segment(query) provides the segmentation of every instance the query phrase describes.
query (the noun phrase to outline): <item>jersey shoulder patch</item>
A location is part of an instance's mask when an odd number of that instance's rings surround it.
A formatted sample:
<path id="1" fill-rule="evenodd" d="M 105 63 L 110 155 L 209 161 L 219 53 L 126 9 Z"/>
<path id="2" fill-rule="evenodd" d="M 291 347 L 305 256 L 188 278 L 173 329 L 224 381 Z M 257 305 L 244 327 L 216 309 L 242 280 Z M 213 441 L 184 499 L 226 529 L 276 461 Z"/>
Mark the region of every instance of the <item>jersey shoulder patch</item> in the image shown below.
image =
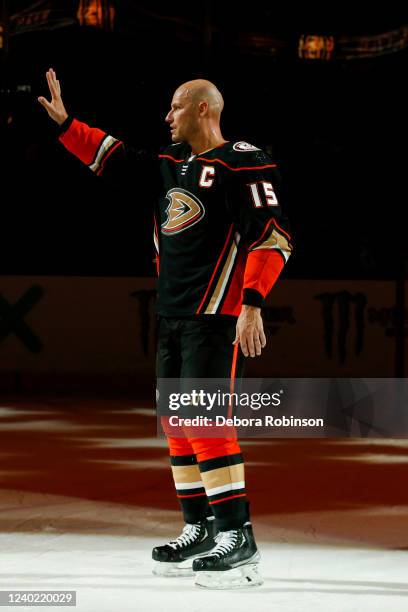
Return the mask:
<path id="1" fill-rule="evenodd" d="M 232 141 L 217 153 L 217 157 L 221 158 L 225 163 L 233 169 L 247 168 L 274 165 L 274 161 L 261 149 L 243 141 L 233 142 Z"/>
<path id="2" fill-rule="evenodd" d="M 238 141 L 233 144 L 233 150 L 239 152 L 243 152 L 260 151 L 260 149 L 251 144 L 244 141 Z"/>

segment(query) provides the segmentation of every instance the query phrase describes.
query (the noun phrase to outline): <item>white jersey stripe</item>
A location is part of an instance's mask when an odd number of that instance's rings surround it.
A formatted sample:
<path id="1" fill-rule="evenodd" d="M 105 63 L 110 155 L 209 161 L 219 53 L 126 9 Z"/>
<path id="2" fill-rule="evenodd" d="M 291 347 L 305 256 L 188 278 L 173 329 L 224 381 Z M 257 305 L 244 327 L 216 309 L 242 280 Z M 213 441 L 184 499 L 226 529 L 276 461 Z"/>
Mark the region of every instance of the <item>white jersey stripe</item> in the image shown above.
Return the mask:
<path id="1" fill-rule="evenodd" d="M 203 483 L 200 479 L 200 481 L 190 482 L 177 483 L 176 481 L 175 485 L 177 490 L 182 490 L 200 488 L 204 487 Z"/>
<path id="2" fill-rule="evenodd" d="M 102 159 L 105 154 L 118 140 L 111 136 L 107 135 L 102 142 L 98 150 L 95 160 L 89 167 L 93 172 L 97 172 L 99 168 Z"/>
<path id="3" fill-rule="evenodd" d="M 221 301 L 231 273 L 237 254 L 238 250 L 237 248 L 241 238 L 240 234 L 236 231 L 234 238 L 230 251 L 230 256 L 227 260 L 227 268 L 222 271 L 221 278 L 223 278 L 223 281 L 218 293 L 218 295 L 215 300 L 212 297 L 207 308 L 204 314 L 215 314 Z M 216 289 L 217 291 L 218 285 Z"/>
<path id="4" fill-rule="evenodd" d="M 224 485 L 208 489 L 206 489 L 206 492 L 207 496 L 212 496 L 217 494 L 235 490 L 245 488 L 245 481 L 237 481 L 239 482 L 234 482 Z"/>

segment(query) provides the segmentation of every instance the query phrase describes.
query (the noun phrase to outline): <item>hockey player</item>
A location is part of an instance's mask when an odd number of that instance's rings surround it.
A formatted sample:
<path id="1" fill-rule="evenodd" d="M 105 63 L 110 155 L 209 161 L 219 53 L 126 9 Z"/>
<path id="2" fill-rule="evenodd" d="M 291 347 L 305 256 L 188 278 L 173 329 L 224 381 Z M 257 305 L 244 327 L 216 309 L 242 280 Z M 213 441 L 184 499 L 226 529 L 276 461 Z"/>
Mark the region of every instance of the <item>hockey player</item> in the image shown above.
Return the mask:
<path id="1" fill-rule="evenodd" d="M 152 188 L 157 185 L 157 197 L 154 212 L 154 239 L 157 257 L 158 283 L 157 311 L 158 319 L 157 378 L 235 378 L 241 376 L 244 358 L 259 356 L 266 343 L 261 314 L 262 303 L 276 281 L 292 249 L 285 218 L 280 205 L 279 178 L 276 165 L 262 150 L 245 142 L 226 141 L 219 126 L 224 101 L 217 88 L 206 80 L 196 80 L 185 83 L 175 91 L 166 120 L 169 125 L 173 144 L 161 152 L 155 162 L 115 138 L 68 115 L 62 102 L 60 85 L 52 68 L 46 74 L 51 96 L 50 102 L 40 96 L 39 101 L 52 119 L 61 126 L 60 142 L 98 175 L 112 178 L 123 161 L 133 160 L 146 182 L 149 175 L 145 174 L 147 165 L 156 163 L 160 173 L 158 181 L 152 180 Z M 252 529 L 246 495 L 243 456 L 236 438 L 175 437 L 168 435 L 172 472 L 185 523 L 181 536 L 153 550 L 154 573 L 161 575 L 196 575 L 196 585 L 212 588 L 231 588 L 263 584 L 258 569 L 259 556 Z M 135 201 L 135 206 L 145 206 L 142 202 Z"/>

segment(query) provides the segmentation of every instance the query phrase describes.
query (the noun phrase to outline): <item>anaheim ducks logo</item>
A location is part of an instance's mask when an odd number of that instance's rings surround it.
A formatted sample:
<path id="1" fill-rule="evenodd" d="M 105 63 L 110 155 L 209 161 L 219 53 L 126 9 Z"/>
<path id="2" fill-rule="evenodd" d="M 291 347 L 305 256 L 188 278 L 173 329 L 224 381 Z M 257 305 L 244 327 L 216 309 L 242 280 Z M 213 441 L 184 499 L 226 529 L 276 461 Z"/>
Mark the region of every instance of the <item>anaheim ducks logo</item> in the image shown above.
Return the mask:
<path id="1" fill-rule="evenodd" d="M 233 149 L 236 151 L 243 152 L 255 151 L 259 151 L 260 149 L 246 142 L 242 141 L 241 141 L 239 142 L 238 142 L 233 145 Z"/>
<path id="2" fill-rule="evenodd" d="M 179 233 L 190 227 L 200 221 L 206 213 L 203 205 L 198 198 L 191 193 L 181 188 L 174 188 L 169 190 L 166 196 L 170 203 L 166 210 L 167 216 L 167 220 L 162 224 L 161 229 L 162 233 L 167 234 L 172 234 Z"/>

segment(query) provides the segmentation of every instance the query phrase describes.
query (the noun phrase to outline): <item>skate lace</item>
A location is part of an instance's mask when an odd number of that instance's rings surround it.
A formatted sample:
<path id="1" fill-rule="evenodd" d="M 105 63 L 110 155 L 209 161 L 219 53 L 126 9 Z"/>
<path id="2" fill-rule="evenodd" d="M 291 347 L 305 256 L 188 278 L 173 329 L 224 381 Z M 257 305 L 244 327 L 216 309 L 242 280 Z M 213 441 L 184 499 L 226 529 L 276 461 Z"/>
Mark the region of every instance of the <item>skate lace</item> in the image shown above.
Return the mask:
<path id="1" fill-rule="evenodd" d="M 182 547 L 189 544 L 193 542 L 200 532 L 200 524 L 186 524 L 183 529 L 182 534 L 176 539 L 169 542 L 168 545 L 175 549 L 181 546 Z"/>
<path id="2" fill-rule="evenodd" d="M 232 530 L 230 531 L 222 532 L 218 533 L 215 539 L 217 543 L 213 550 L 211 550 L 211 556 L 214 555 L 220 557 L 233 550 L 236 545 L 238 541 L 238 530 Z"/>

